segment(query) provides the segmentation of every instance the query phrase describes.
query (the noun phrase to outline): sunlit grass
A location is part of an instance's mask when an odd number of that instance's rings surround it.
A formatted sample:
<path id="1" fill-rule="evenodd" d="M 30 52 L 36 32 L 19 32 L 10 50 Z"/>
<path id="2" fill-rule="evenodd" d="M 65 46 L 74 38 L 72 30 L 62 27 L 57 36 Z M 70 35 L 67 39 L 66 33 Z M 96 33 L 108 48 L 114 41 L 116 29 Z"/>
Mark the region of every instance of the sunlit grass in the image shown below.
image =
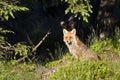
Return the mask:
<path id="1" fill-rule="evenodd" d="M 59 67 L 55 73 L 51 76 L 50 75 L 50 80 L 65 80 L 63 79 L 68 80 L 100 80 L 98 79 L 105 80 L 119 80 L 120 78 L 120 72 L 119 74 L 120 69 L 119 68 L 115 68 L 119 66 L 120 66 L 120 62 L 115 63 L 111 63 L 111 64 L 110 66 L 110 62 L 106 61 L 96 61 L 98 62 L 92 61 L 88 61 L 74 60 L 73 62 L 67 65 L 65 65 L 61 67 Z M 113 65 L 115 66 L 112 66 Z"/>
<path id="2" fill-rule="evenodd" d="M 40 72 L 36 71 L 35 72 L 35 68 L 38 67 L 34 64 L 30 64 L 32 63 L 29 64 L 25 63 L 16 64 L 13 64 L 10 62 L 0 62 L 0 80 L 40 80 L 41 78 L 41 72 L 39 71 Z"/>

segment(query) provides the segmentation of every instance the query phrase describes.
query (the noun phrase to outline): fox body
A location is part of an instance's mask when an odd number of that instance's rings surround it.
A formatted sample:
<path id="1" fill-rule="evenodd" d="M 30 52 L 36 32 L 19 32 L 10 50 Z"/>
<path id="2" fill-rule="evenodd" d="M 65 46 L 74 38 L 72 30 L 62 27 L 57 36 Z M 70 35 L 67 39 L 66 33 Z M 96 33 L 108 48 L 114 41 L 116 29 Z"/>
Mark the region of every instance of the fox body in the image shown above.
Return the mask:
<path id="1" fill-rule="evenodd" d="M 67 46 L 71 54 L 76 58 L 81 59 L 79 58 L 90 59 L 97 60 L 100 58 L 91 50 L 83 43 L 82 43 L 76 35 L 76 29 L 72 29 L 71 31 L 67 31 L 66 29 L 63 29 L 63 40 Z"/>

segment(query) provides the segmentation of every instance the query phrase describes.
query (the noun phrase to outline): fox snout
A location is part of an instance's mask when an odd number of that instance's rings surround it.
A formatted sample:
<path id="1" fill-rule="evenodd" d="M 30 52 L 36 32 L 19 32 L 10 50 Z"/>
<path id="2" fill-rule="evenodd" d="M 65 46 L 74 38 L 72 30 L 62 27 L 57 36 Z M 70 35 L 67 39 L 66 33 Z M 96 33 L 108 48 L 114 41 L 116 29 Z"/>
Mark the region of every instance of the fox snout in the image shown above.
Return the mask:
<path id="1" fill-rule="evenodd" d="M 67 44 L 71 45 L 72 43 L 72 41 L 66 41 Z"/>

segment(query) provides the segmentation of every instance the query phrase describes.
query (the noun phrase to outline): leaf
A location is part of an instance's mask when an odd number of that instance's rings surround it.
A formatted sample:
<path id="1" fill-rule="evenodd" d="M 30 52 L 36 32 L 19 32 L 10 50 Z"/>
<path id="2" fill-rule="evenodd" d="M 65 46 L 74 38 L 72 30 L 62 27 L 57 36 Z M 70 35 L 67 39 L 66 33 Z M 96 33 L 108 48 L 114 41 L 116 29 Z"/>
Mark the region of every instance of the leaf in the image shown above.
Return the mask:
<path id="1" fill-rule="evenodd" d="M 82 16 L 84 21 L 87 22 L 88 22 L 88 18 L 90 15 L 91 12 L 92 14 L 92 6 L 89 4 L 89 0 L 65 0 L 65 3 L 66 1 L 69 5 L 69 7 L 65 10 L 65 14 L 67 14 L 69 12 L 74 13 L 72 14 L 78 15 L 79 12 Z"/>
<path id="2" fill-rule="evenodd" d="M 15 18 L 11 10 L 9 13 L 12 18 Z"/>
<path id="3" fill-rule="evenodd" d="M 8 20 L 9 16 L 7 15 L 4 16 L 5 20 Z"/>
<path id="4" fill-rule="evenodd" d="M 1 4 L 0 8 L 0 12 L 1 20 L 8 20 L 10 15 L 12 18 L 16 18 L 15 17 L 13 14 L 14 12 L 19 11 L 28 11 L 29 9 L 25 7 L 18 6 L 11 4 L 9 4 L 3 1 L 0 1 L 0 6 Z"/>
<path id="5" fill-rule="evenodd" d="M 15 34 L 13 31 L 9 30 L 2 30 L 0 33 L 2 34 L 6 34 L 10 33 Z"/>

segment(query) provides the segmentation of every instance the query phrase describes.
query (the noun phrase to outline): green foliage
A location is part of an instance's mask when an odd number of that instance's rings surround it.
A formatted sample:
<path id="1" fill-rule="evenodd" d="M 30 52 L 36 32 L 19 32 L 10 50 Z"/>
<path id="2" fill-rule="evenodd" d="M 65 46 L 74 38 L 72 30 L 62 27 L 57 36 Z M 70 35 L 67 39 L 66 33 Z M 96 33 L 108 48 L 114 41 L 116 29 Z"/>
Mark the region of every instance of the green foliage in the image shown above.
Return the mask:
<path id="1" fill-rule="evenodd" d="M 10 33 L 14 34 L 14 32 L 9 30 L 5 30 L 1 28 L 0 29 L 0 58 L 2 58 L 5 51 L 11 47 L 11 44 L 6 41 L 7 38 L 5 36 L 6 34 L 10 34 Z"/>
<path id="2" fill-rule="evenodd" d="M 12 18 L 16 18 L 15 17 L 13 13 L 19 11 L 25 11 L 30 10 L 28 8 L 14 5 L 6 3 L 7 2 L 1 1 L 0 2 L 0 12 L 1 20 L 8 20 L 11 15 Z"/>
<path id="3" fill-rule="evenodd" d="M 51 61 L 53 62 L 48 62 L 44 65 L 47 67 L 54 66 L 60 66 L 58 65 L 62 66 L 59 64 L 63 63 L 61 64 L 68 64 L 74 62 L 73 59 L 74 61 L 74 57 L 70 55 L 72 54 L 68 53 L 64 54 L 66 55 L 62 55 L 61 59 L 62 57 L 62 59 Z M 64 62 L 65 62 L 66 63 L 64 63 Z"/>
<path id="4" fill-rule="evenodd" d="M 5 37 L 5 35 L 10 34 L 16 34 L 14 32 L 10 30 L 6 30 L 1 27 L 0 28 L 0 58 L 2 58 L 4 60 L 10 60 L 14 58 L 12 57 L 16 58 L 17 55 L 24 56 L 26 56 L 30 51 L 30 46 L 28 46 L 24 44 L 19 43 L 14 45 L 12 45 L 8 42 L 7 41 L 7 37 Z M 8 20 L 10 17 L 15 18 L 14 13 L 18 11 L 25 11 L 30 10 L 28 8 L 15 5 L 15 4 L 11 2 L 13 1 L 3 1 L 1 0 L 0 3 L 0 19 L 1 21 L 6 20 Z"/>
<path id="5" fill-rule="evenodd" d="M 112 41 L 112 39 L 108 39 L 107 37 L 107 39 L 100 41 L 96 41 L 93 43 L 94 44 L 90 46 L 91 49 L 98 53 L 107 53 L 108 51 L 112 51 L 113 48 Z M 112 53 L 114 52 L 110 52 Z"/>
<path id="6" fill-rule="evenodd" d="M 107 62 L 102 61 L 94 62 L 90 61 L 86 62 L 77 60 L 78 61 L 73 61 L 75 62 L 68 65 L 60 67 L 54 74 L 55 75 L 50 76 L 50 80 L 65 80 L 63 79 L 68 80 L 95 80 L 102 79 L 107 80 L 107 79 L 111 80 L 116 79 L 118 80 L 120 77 L 119 70 L 115 72 L 108 66 L 109 65 L 105 63 Z"/>
<path id="7" fill-rule="evenodd" d="M 34 70 L 36 66 L 35 64 L 30 64 L 32 63 L 26 64 L 27 63 L 17 64 L 15 65 L 10 62 L 14 62 L 15 61 L 7 62 L 8 63 L 2 62 L 0 60 L 0 67 L 1 65 L 0 70 L 0 80 L 40 80 L 41 76 L 41 72 L 37 72 Z M 38 76 L 39 73 L 39 78 Z M 37 79 L 38 78 L 40 79 Z"/>
<path id="8" fill-rule="evenodd" d="M 13 33 L 11 34 L 14 34 L 14 32 L 9 30 L 5 30 L 0 27 L 0 58 L 1 58 L 5 60 L 17 59 L 16 58 L 17 55 L 24 56 L 26 56 L 30 51 L 30 46 L 28 46 L 24 44 L 19 43 L 14 45 L 12 45 L 8 42 L 7 41 L 7 37 L 6 39 L 5 35 Z M 2 21 L 4 20 L 8 20 L 10 17 L 15 18 L 14 14 L 12 14 L 18 11 L 25 11 L 30 10 L 28 8 L 15 5 L 14 3 L 9 3 L 9 1 L 0 1 L 0 17 Z"/>
<path id="9" fill-rule="evenodd" d="M 32 47 L 28 45 L 25 43 L 20 43 L 20 42 L 16 44 L 12 45 L 8 42 L 7 41 L 7 37 L 6 39 L 5 35 L 10 34 L 15 34 L 13 31 L 9 30 L 5 30 L 1 28 L 0 33 L 0 58 L 4 59 L 2 60 L 6 60 L 17 59 L 15 58 L 19 55 L 20 56 L 27 56 L 29 54 Z"/>
<path id="10" fill-rule="evenodd" d="M 59 64 L 60 64 L 61 60 L 57 60 L 59 61 L 55 61 L 46 63 L 45 67 L 46 66 L 47 67 L 51 66 L 55 66 Z"/>
<path id="11" fill-rule="evenodd" d="M 4 35 L 8 34 L 12 33 L 10 34 L 14 34 L 14 32 L 10 30 L 5 30 L 0 27 L 0 44 L 7 42 L 6 41 L 6 37 L 5 39 Z"/>
<path id="12" fill-rule="evenodd" d="M 115 35 L 111 38 L 107 38 L 103 40 L 97 39 L 97 38 L 95 39 L 93 38 L 95 40 L 91 41 L 93 42 L 91 46 L 90 47 L 91 49 L 98 53 L 116 53 L 120 55 L 120 32 L 119 28 L 116 28 L 115 31 Z"/>
<path id="13" fill-rule="evenodd" d="M 3 34 L 7 34 L 11 33 L 14 34 L 14 32 L 10 30 L 1 30 L 0 33 Z"/>
<path id="14" fill-rule="evenodd" d="M 120 29 L 118 28 L 116 28 L 115 31 L 115 37 L 114 35 L 113 39 L 112 43 L 113 41 L 113 45 L 115 48 L 114 52 L 115 50 L 115 52 L 120 54 Z"/>
<path id="15" fill-rule="evenodd" d="M 1 54 L 0 58 L 2 58 L 4 60 L 14 60 L 12 59 L 16 60 L 20 59 L 17 57 L 23 57 L 28 58 L 29 61 L 28 55 L 32 54 L 31 53 L 32 46 L 27 45 L 24 43 L 20 43 L 19 41 L 19 43 L 12 45 L 10 43 L 8 47 L 8 45 L 4 44 L 1 44 L 0 46 L 6 45 L 5 47 L 1 47 L 2 51 L 1 49 L 0 56 Z"/>
<path id="16" fill-rule="evenodd" d="M 20 56 L 24 56 L 29 55 L 27 54 L 31 52 L 30 51 L 31 47 L 27 45 L 20 43 L 18 43 L 15 45 L 14 46 L 15 55 L 19 54 Z"/>
<path id="17" fill-rule="evenodd" d="M 69 12 L 74 13 L 77 18 L 78 13 L 79 15 L 79 12 L 82 16 L 84 21 L 87 22 L 88 22 L 88 18 L 90 15 L 91 12 L 92 14 L 92 8 L 91 10 L 92 6 L 89 4 L 89 0 L 65 0 L 65 3 L 66 1 L 69 5 L 70 6 L 66 9 L 65 13 L 67 14 Z M 80 17 L 79 18 L 80 20 Z"/>

